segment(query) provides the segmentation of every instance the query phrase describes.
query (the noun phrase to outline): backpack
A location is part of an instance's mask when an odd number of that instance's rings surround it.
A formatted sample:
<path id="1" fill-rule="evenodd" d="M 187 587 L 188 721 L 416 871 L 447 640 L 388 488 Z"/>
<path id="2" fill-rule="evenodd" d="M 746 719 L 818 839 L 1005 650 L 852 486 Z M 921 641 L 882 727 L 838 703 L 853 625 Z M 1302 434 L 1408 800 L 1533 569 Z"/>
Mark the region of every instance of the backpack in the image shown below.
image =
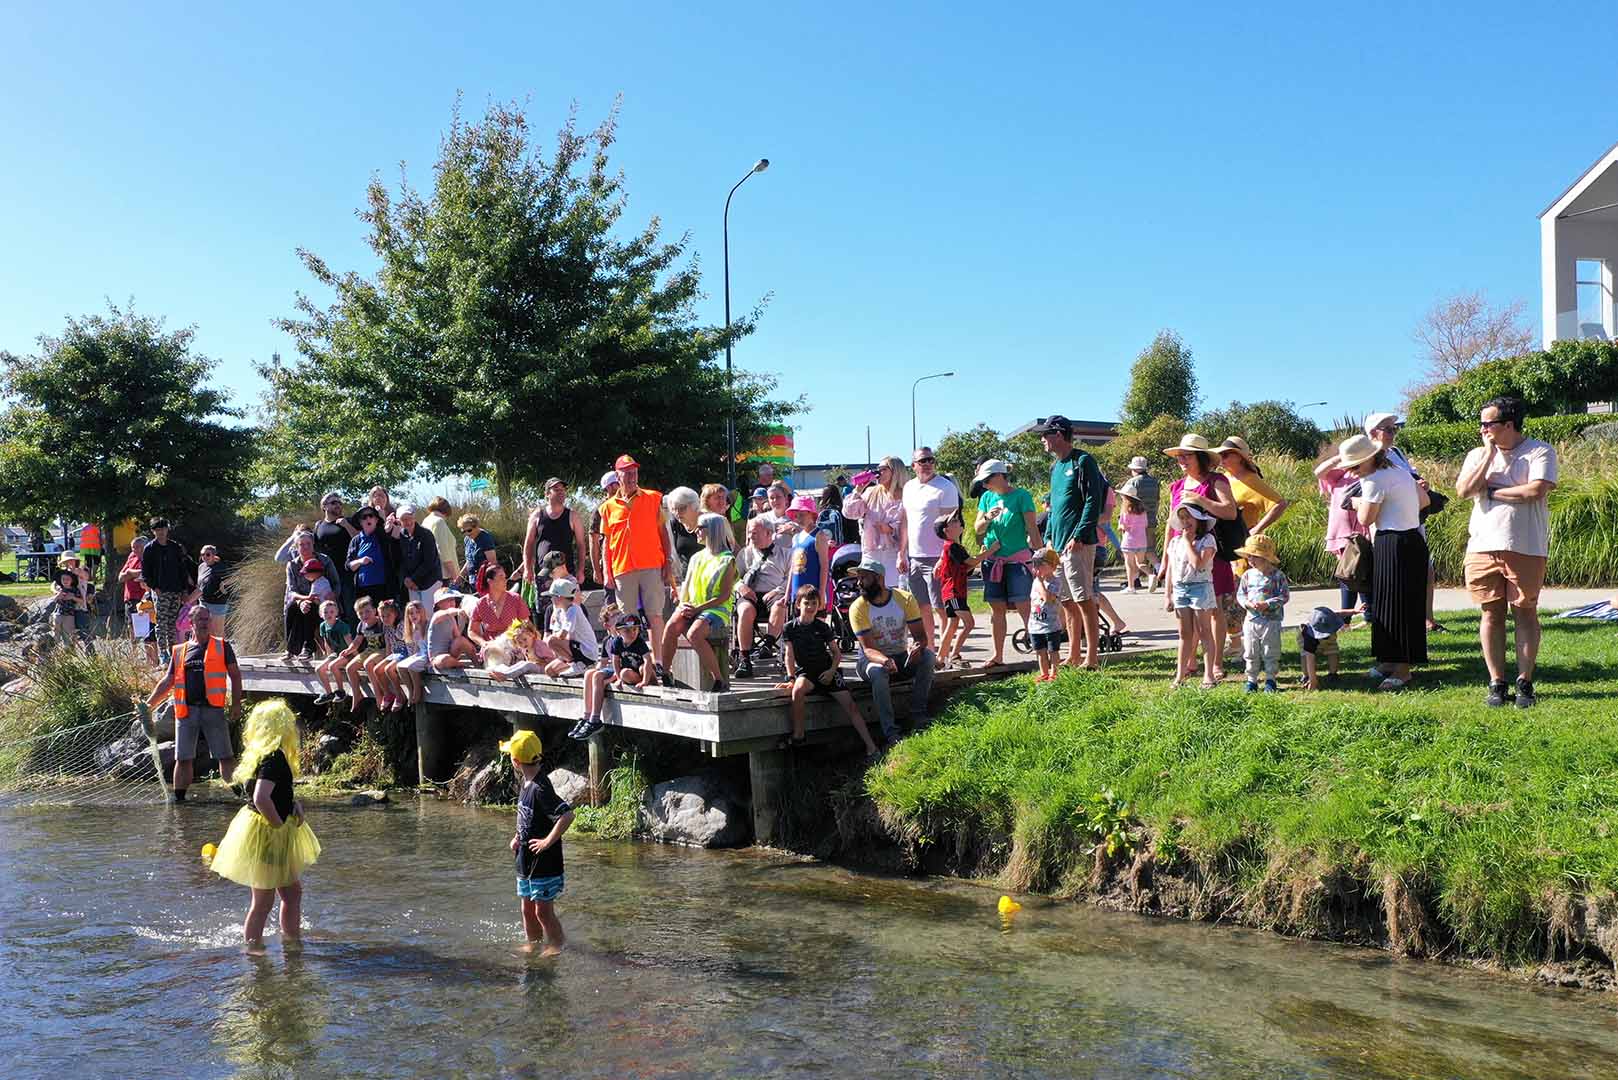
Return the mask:
<path id="1" fill-rule="evenodd" d="M 1213 533 L 1216 543 L 1216 557 L 1221 560 L 1232 562 L 1240 558 L 1236 551 L 1245 545 L 1249 537 L 1249 529 L 1239 512 L 1232 520 L 1215 519 Z"/>
<path id="2" fill-rule="evenodd" d="M 1356 534 L 1350 536 L 1344 549 L 1338 557 L 1334 575 L 1346 587 L 1362 595 L 1368 595 L 1371 589 L 1372 577 L 1373 549 L 1368 537 Z"/>

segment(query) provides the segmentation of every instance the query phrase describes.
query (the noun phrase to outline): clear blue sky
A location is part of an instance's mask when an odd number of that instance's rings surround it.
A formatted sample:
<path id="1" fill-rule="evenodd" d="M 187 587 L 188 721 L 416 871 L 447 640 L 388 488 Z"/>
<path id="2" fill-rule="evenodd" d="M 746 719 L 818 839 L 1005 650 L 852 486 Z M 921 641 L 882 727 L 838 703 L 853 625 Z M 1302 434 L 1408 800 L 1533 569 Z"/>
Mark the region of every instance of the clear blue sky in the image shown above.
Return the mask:
<path id="1" fill-rule="evenodd" d="M 1440 294 L 1480 288 L 1499 302 L 1522 298 L 1538 324 L 1538 212 L 1618 137 L 1607 87 L 1614 64 L 1586 5 L 1560 15 L 1507 3 L 1425 11 L 1346 5 L 1234 14 L 1206 6 L 1056 5 L 1016 12 L 928 5 L 649 5 L 645 4 L 361 5 L 192 6 L 87 4 L 14 6 L 2 19 L 8 44 L 0 78 L 6 121 L 0 154 L 0 347 L 18 350 L 110 297 L 196 330 L 242 404 L 258 400 L 251 362 L 293 348 L 271 325 L 311 283 L 293 251 L 306 246 L 339 268 L 370 269 L 355 211 L 373 171 L 392 181 L 402 160 L 424 185 L 458 90 L 474 115 L 491 99 L 529 98 L 534 127 L 548 136 L 575 99 L 587 125 L 624 97 L 615 162 L 627 173 L 633 222 L 658 214 L 671 236 L 688 231 L 707 280 L 706 318 L 722 320 L 720 211 L 726 190 L 761 155 L 774 164 L 739 191 L 732 209 L 732 299 L 740 310 L 772 294 L 759 331 L 736 351 L 738 364 L 780 375 L 782 390 L 813 406 L 797 423 L 800 463 L 861 458 L 869 423 L 876 454 L 908 448 L 910 380 L 933 370 L 959 373 L 920 389 L 922 440 L 983 420 L 1002 430 L 1049 410 L 1085 418 L 1114 418 L 1131 359 L 1161 326 L 1177 328 L 1194 350 L 1206 399 L 1329 400 L 1319 418 L 1389 406 L 1412 375 L 1412 325 Z"/>

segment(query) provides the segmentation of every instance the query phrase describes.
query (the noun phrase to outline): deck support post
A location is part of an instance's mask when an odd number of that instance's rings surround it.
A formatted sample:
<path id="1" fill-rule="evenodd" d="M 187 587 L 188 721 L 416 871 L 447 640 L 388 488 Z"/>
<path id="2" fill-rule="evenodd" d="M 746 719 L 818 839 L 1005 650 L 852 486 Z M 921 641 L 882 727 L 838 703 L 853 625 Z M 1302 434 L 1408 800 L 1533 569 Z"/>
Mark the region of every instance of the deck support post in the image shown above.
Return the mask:
<path id="1" fill-rule="evenodd" d="M 773 845 L 779 841 L 778 818 L 778 806 L 786 781 L 788 753 L 782 749 L 751 750 L 748 754 L 752 814 L 755 845 L 766 846 Z"/>
<path id="2" fill-rule="evenodd" d="M 605 790 L 605 779 L 609 758 L 604 732 L 598 731 L 587 739 L 589 796 L 591 806 L 602 806 L 607 800 L 607 794 Z"/>
<path id="3" fill-rule="evenodd" d="M 418 778 L 422 783 L 441 778 L 437 774 L 445 770 L 445 757 L 446 727 L 441 712 L 423 701 L 415 705 L 415 731 L 417 744 Z"/>

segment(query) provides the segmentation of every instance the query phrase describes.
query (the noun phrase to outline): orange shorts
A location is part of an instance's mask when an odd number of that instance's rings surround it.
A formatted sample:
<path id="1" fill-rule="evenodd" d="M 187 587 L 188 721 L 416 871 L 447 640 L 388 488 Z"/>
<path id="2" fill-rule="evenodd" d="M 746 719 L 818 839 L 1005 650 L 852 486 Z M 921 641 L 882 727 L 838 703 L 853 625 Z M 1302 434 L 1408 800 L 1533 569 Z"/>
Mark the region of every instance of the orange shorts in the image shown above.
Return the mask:
<path id="1" fill-rule="evenodd" d="M 1464 562 L 1464 577 L 1471 599 L 1480 605 L 1504 601 L 1515 607 L 1536 608 L 1545 578 L 1547 558 L 1508 551 L 1468 553 Z"/>

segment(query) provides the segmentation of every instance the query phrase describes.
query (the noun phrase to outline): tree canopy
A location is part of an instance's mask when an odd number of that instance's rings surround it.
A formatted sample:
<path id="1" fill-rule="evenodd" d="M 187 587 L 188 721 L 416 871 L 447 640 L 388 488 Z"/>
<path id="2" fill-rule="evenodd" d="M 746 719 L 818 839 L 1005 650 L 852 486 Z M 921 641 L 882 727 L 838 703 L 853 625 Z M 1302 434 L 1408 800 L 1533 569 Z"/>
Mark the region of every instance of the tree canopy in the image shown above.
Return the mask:
<path id="1" fill-rule="evenodd" d="M 1325 434 L 1316 424 L 1298 414 L 1291 402 L 1267 400 L 1253 403 L 1231 402 L 1227 408 L 1206 411 L 1194 420 L 1193 429 L 1216 444 L 1233 435 L 1243 436 L 1255 453 L 1273 454 L 1310 460 L 1316 457 Z"/>
<path id="2" fill-rule="evenodd" d="M 503 501 L 517 482 L 538 487 L 547 475 L 592 481 L 623 451 L 642 459 L 648 483 L 724 475 L 726 413 L 736 408 L 738 447 L 755 445 L 766 421 L 780 421 L 801 406 L 770 399 L 774 381 L 738 370 L 733 399 L 716 356 L 726 345 L 726 328 L 697 325 L 694 313 L 700 282 L 695 260 L 686 258 L 687 238 L 665 242 L 656 216 L 633 233 L 620 228 L 626 205 L 623 177 L 607 167 L 617 111 L 586 135 L 568 117 L 547 157 L 533 141 L 522 109 L 496 105 L 479 122 L 463 122 L 458 109 L 441 144 L 430 193 L 417 193 L 402 176 L 397 194 L 373 177 L 361 213 L 380 267 L 371 277 L 334 269 L 311 251 L 298 252 L 316 282 L 336 295 L 327 309 L 300 294 L 297 317 L 279 323 L 296 339 L 300 360 L 261 368 L 268 383 L 261 487 L 302 501 L 326 487 L 353 490 L 421 475 L 490 474 Z M 731 340 L 751 332 L 756 312 L 733 322 Z"/>
<path id="3" fill-rule="evenodd" d="M 194 352 L 192 330 L 164 332 L 161 321 L 110 305 L 108 314 L 69 319 L 61 337 L 41 337 L 34 357 L 0 352 L 7 406 L 0 418 L 0 515 L 38 525 L 62 513 L 105 526 L 155 512 L 179 519 L 238 505 L 246 494 L 246 476 L 253 453 L 253 431 L 221 422 L 243 414 L 228 406 L 225 393 L 205 385 L 215 362 Z"/>
<path id="4" fill-rule="evenodd" d="M 1174 331 L 1165 329 L 1158 332 L 1151 344 L 1139 354 L 1131 369 L 1130 383 L 1120 409 L 1121 427 L 1137 430 L 1147 426 L 1163 414 L 1187 420 L 1196 413 L 1199 394 L 1191 350 Z"/>
<path id="5" fill-rule="evenodd" d="M 1566 340 L 1554 342 L 1550 349 L 1479 363 L 1453 381 L 1434 388 L 1410 400 L 1407 419 L 1413 424 L 1450 423 L 1476 420 L 1484 402 L 1501 395 L 1522 398 L 1530 415 L 1551 415 L 1580 412 L 1591 402 L 1618 400 L 1618 344 L 1594 340 Z"/>
<path id="6" fill-rule="evenodd" d="M 1413 337 L 1424 349 L 1425 370 L 1421 378 L 1410 388 L 1407 396 L 1413 397 L 1435 386 L 1454 381 L 1481 363 L 1525 353 L 1532 348 L 1536 336 L 1524 319 L 1525 304 L 1519 300 L 1500 308 L 1493 307 L 1482 293 L 1474 291 L 1445 298 L 1428 310 L 1416 326 Z"/>
<path id="7" fill-rule="evenodd" d="M 1038 436 L 1026 432 L 1009 440 L 983 422 L 965 431 L 949 431 L 938 443 L 934 450 L 938 471 L 954 479 L 965 493 L 968 489 L 978 464 L 993 457 L 1004 460 L 1010 465 L 1013 482 L 1039 491 L 1048 484 L 1050 458 L 1044 451 Z"/>

